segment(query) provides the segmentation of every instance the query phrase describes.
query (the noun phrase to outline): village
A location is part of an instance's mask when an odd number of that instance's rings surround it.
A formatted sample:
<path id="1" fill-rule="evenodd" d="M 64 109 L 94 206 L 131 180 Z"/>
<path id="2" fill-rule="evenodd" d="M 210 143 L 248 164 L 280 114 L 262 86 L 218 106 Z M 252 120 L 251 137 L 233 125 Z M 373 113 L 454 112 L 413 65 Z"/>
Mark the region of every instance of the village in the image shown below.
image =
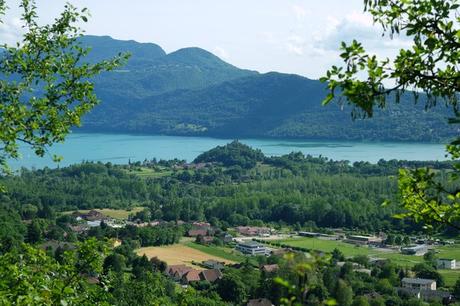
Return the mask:
<path id="1" fill-rule="evenodd" d="M 157 258 L 166 262 L 167 266 L 164 273 L 184 288 L 195 282 L 206 281 L 212 284 L 221 278 L 226 267 L 239 268 L 246 258 L 268 257 L 280 257 L 290 252 L 315 252 L 322 257 L 338 248 L 347 256 L 343 260 L 335 261 L 335 265 L 339 267 L 351 265 L 353 272 L 371 275 L 374 267 L 382 266 L 389 260 L 401 260 L 405 258 L 419 262 L 428 254 L 438 255 L 435 260 L 437 268 L 441 271 L 452 271 L 456 273 L 459 268 L 458 258 L 443 256 L 442 249 L 454 245 L 454 241 L 428 237 L 404 237 L 404 245 L 387 244 L 389 235 L 382 233 L 375 235 L 354 234 L 342 229 L 328 229 L 327 233 L 307 231 L 293 231 L 289 229 L 277 230 L 269 227 L 255 226 L 238 226 L 224 231 L 206 222 L 186 222 L 181 220 L 173 222 L 178 226 L 184 226 L 187 230 L 179 245 L 140 248 L 137 253 L 152 258 Z M 112 218 L 96 210 L 91 210 L 86 212 L 73 212 L 72 216 L 79 222 L 71 227 L 75 233 L 82 234 L 94 227 L 105 226 L 116 228 L 131 226 L 139 228 L 154 227 L 170 223 L 162 220 L 146 222 L 130 218 Z M 434 297 L 447 299 L 452 297 L 450 293 L 439 289 L 435 279 L 406 277 L 401 280 L 400 286 L 394 289 L 427 300 Z M 276 263 L 259 264 L 255 262 L 254 266 L 267 275 L 280 269 Z M 367 264 L 354 262 L 352 254 L 369 255 Z M 250 301 L 248 305 L 266 305 L 266 300 Z M 112 241 L 113 248 L 121 245 L 123 239 L 116 239 Z M 296 246 L 296 243 L 311 242 L 310 247 Z M 337 246 L 332 250 L 327 248 L 328 244 Z M 179 252 L 181 259 L 172 260 Z"/>

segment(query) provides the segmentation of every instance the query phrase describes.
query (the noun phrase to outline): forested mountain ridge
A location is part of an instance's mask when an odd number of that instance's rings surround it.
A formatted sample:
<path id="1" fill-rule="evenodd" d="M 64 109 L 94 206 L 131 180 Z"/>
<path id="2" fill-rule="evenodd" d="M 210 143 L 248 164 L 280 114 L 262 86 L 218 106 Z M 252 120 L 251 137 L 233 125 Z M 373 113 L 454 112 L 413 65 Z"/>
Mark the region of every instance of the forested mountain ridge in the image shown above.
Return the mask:
<path id="1" fill-rule="evenodd" d="M 85 118 L 83 130 L 93 132 L 108 132 L 227 137 L 277 137 L 323 139 L 412 141 L 444 141 L 455 135 L 455 130 L 446 123 L 450 115 L 445 107 L 439 106 L 428 111 L 424 109 L 423 96 L 417 108 L 413 106 L 412 95 L 408 94 L 403 97 L 400 104 L 393 105 L 382 111 L 378 111 L 372 120 L 351 120 L 350 109 L 331 105 L 323 108 L 321 102 L 326 93 L 325 84 L 300 76 L 273 72 L 264 74 L 238 68 L 223 61 L 211 53 L 199 48 L 186 48 L 167 54 L 157 45 L 115 40 L 108 37 L 91 36 L 82 38 L 82 44 L 94 46 L 89 60 L 100 59 L 103 53 L 107 59 L 120 51 L 131 51 L 132 57 L 124 68 L 114 72 L 104 74 L 97 78 L 95 88 L 102 103 Z"/>

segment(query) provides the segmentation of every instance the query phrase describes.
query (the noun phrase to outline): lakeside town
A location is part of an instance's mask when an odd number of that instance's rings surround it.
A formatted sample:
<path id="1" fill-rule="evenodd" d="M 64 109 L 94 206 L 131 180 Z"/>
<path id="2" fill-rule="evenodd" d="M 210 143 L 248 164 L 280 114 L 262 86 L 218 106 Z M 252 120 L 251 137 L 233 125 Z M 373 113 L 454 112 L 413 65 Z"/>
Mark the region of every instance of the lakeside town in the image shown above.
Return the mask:
<path id="1" fill-rule="evenodd" d="M 459 258 L 451 257 L 441 257 L 443 252 L 438 249 L 456 245 L 457 241 L 424 236 L 397 236 L 380 232 L 375 235 L 366 235 L 343 229 L 321 229 L 321 231 L 293 231 L 288 228 L 278 229 L 262 226 L 238 226 L 225 231 L 206 222 L 187 222 L 179 220 L 172 223 L 176 226 L 185 226 L 186 230 L 179 244 L 186 240 L 186 245 L 200 246 L 198 250 L 217 248 L 224 254 L 233 255 L 232 259 L 240 257 L 241 261 L 227 260 L 214 254 L 208 258 L 206 252 L 200 252 L 200 260 L 187 260 L 187 254 L 181 254 L 184 258 L 180 263 L 168 263 L 169 257 L 175 257 L 170 253 L 164 257 L 151 250 L 166 247 L 140 248 L 137 252 L 140 256 L 145 254 L 151 259 L 165 261 L 164 274 L 185 288 L 193 283 L 204 281 L 213 283 L 222 278 L 225 267 L 240 268 L 246 259 L 260 256 L 269 258 L 280 257 L 290 253 L 313 253 L 321 258 L 341 251 L 341 245 L 347 245 L 358 250 L 358 253 L 369 254 L 364 261 L 358 256 L 342 256 L 333 260 L 334 265 L 342 269 L 348 265 L 353 272 L 371 276 L 375 268 L 384 266 L 389 260 L 418 258 L 432 260 L 438 270 L 460 272 Z M 131 213 L 128 218 L 111 218 L 96 209 L 84 212 L 75 211 L 69 213 L 78 223 L 69 227 L 77 234 L 82 235 L 94 228 L 107 227 L 118 229 L 127 227 L 150 228 L 171 224 L 171 222 L 160 220 L 145 222 L 135 218 L 135 214 Z M 451 292 L 439 288 L 435 279 L 416 277 L 414 273 L 408 273 L 407 277 L 403 277 L 395 290 L 400 293 L 409 295 L 424 300 L 438 298 L 444 301 L 455 300 Z M 264 264 L 255 263 L 253 267 L 268 275 L 275 273 L 279 268 L 278 263 L 266 263 Z M 271 301 L 264 299 L 249 300 L 247 305 L 271 305 Z M 299 242 L 312 240 L 312 247 L 301 247 L 292 242 Z M 122 239 L 111 239 L 112 247 L 118 247 L 123 243 Z M 337 247 L 330 251 L 323 243 L 334 243 Z M 46 249 L 51 245 L 48 241 L 41 246 Z M 313 248 L 316 241 L 318 248 Z M 137 214 L 142 210 L 136 210 Z"/>

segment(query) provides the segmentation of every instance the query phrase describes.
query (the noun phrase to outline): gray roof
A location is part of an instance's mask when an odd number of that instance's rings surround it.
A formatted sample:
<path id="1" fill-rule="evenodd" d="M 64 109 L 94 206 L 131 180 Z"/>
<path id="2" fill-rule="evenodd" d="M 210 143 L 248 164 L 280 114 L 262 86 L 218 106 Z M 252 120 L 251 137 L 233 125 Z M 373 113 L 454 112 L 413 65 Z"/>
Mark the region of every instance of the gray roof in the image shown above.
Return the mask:
<path id="1" fill-rule="evenodd" d="M 430 284 L 437 281 L 431 279 L 413 278 L 403 278 L 402 281 L 403 283 L 420 284 L 420 285 L 425 284 Z"/>
<path id="2" fill-rule="evenodd" d="M 243 241 L 245 242 L 240 242 L 239 245 L 249 247 L 255 247 L 257 246 L 262 247 L 263 245 L 255 241 Z"/>

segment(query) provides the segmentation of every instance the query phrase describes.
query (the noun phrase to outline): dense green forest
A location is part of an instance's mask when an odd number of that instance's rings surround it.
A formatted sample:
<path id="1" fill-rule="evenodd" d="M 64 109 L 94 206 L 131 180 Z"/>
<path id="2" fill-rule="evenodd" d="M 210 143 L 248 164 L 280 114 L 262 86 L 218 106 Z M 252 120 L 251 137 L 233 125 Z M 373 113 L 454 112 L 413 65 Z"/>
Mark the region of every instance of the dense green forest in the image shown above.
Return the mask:
<path id="1" fill-rule="evenodd" d="M 23 216 L 47 216 L 63 211 L 98 208 L 127 208 L 144 205 L 149 211 L 151 220 L 162 219 L 168 221 L 215 220 L 227 226 L 270 223 L 277 224 L 306 224 L 323 227 L 337 227 L 358 228 L 365 231 L 389 230 L 394 229 L 412 231 L 421 230 L 420 226 L 391 217 L 398 211 L 397 200 L 397 172 L 400 167 L 412 167 L 429 166 L 446 172 L 452 165 L 448 162 L 381 161 L 376 164 L 361 162 L 352 164 L 293 153 L 279 157 L 266 157 L 260 152 L 236 141 L 225 146 L 215 148 L 197 157 L 196 161 L 205 164 L 187 164 L 182 161 L 147 161 L 126 165 L 117 165 L 98 163 L 85 163 L 59 169 L 21 170 L 19 174 L 1 178 L 0 182 L 9 192 L 1 196 L 2 210 L 2 239 L 13 234 L 19 236 L 23 233 L 20 224 L 14 232 L 10 230 Z M 142 176 L 137 174 L 144 169 L 148 169 L 152 175 Z M 387 199 L 393 201 L 393 205 L 382 207 L 382 203 Z"/>
<path id="2" fill-rule="evenodd" d="M 393 305 L 421 305 L 419 301 L 394 289 L 406 275 L 436 278 L 439 286 L 443 286 L 443 278 L 432 265 L 433 260 L 416 265 L 412 271 L 389 262 L 382 266 L 371 264 L 365 255 L 347 259 L 336 249 L 330 257 L 313 253 L 313 257 L 298 252 L 288 256 L 259 256 L 235 266 L 226 267 L 220 280 L 214 283 L 203 281 L 192 283 L 187 289 L 179 290 L 173 280 L 165 275 L 166 263 L 156 258 L 139 257 L 134 251 L 140 247 L 176 244 L 191 226 L 190 221 L 207 221 L 220 233 L 233 226 L 248 225 L 313 230 L 329 227 L 339 227 L 365 233 L 382 231 L 410 234 L 425 232 L 420 225 L 393 218 L 393 214 L 399 211 L 396 195 L 396 176 L 399 168 L 429 166 L 438 170 L 440 178 L 453 166 L 450 162 L 381 161 L 377 163 L 336 161 L 293 153 L 278 157 L 269 157 L 237 141 L 201 154 L 192 165 L 179 160 L 155 160 L 119 165 L 88 162 L 59 169 L 22 170 L 16 175 L 3 176 L 0 181 L 8 190 L 0 199 L 0 273 L 8 276 L 0 280 L 0 294 L 5 300 L 33 298 L 46 304 L 63 300 L 77 303 L 128 305 L 215 305 L 242 305 L 252 298 L 268 298 L 279 306 L 285 297 L 295 298 L 307 305 L 319 305 L 328 301 L 335 301 L 341 305 L 370 305 L 382 305 L 391 300 Z M 74 215 L 62 212 L 95 208 L 130 208 L 141 205 L 145 209 L 132 214 L 131 219 L 140 222 L 163 220 L 156 226 L 127 225 L 120 228 L 108 226 L 105 222 L 82 233 L 75 230 L 81 224 Z M 291 282 L 310 288 L 307 295 L 288 286 Z M 268 273 L 261 270 L 264 264 L 277 264 L 279 270 Z M 355 271 L 356 263 L 372 271 L 370 275 Z M 110 247 L 112 239 L 122 239 L 122 246 Z M 382 207 L 382 201 L 392 199 L 393 205 Z M 14 268 L 24 274 L 16 282 Z M 27 262 L 18 260 L 20 254 L 26 254 Z M 341 267 L 335 263 L 345 260 L 350 261 Z"/>
<path id="3" fill-rule="evenodd" d="M 351 120 L 350 108 L 337 106 L 322 107 L 321 102 L 326 94 L 325 85 L 316 80 L 311 80 L 300 76 L 273 72 L 264 74 L 237 68 L 223 61 L 211 53 L 200 48 L 185 48 L 167 55 L 158 45 L 116 40 L 109 37 L 86 36 L 80 39 L 82 44 L 94 48 L 88 56 L 88 61 L 93 62 L 114 56 L 118 52 L 131 52 L 132 56 L 126 66 L 118 70 L 102 74 L 95 79 L 95 90 L 102 103 L 84 118 L 83 130 L 93 132 L 107 132 L 179 135 L 194 135 L 235 138 L 248 137 L 282 137 L 310 139 L 417 141 L 436 142 L 448 140 L 456 134 L 454 128 L 448 125 L 446 118 L 453 115 L 442 105 L 427 112 L 422 101 L 414 107 L 411 93 L 402 96 L 400 103 L 376 112 L 372 120 Z"/>

